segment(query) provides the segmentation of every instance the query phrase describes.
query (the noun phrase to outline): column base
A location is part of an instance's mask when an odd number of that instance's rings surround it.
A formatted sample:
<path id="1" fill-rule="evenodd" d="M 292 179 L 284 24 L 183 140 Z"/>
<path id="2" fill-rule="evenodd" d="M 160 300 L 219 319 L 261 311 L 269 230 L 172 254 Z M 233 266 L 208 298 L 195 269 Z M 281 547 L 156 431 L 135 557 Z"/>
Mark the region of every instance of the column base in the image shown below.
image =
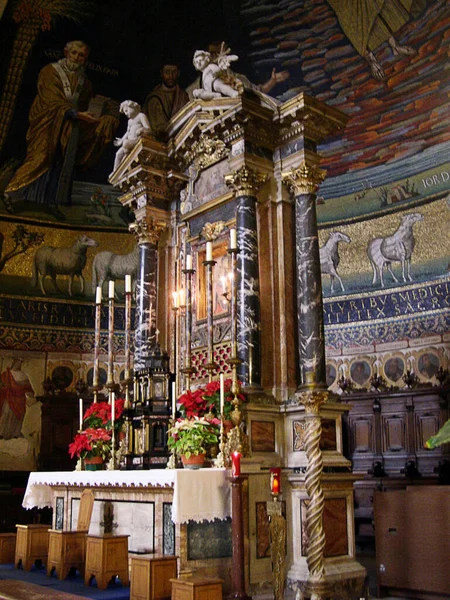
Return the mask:
<path id="1" fill-rule="evenodd" d="M 305 563 L 304 568 L 293 565 L 290 570 L 287 577 L 287 586 L 291 589 L 296 592 L 296 600 L 352 600 L 356 598 L 368 600 L 368 585 L 366 579 L 366 570 L 355 559 L 345 559 L 344 561 L 334 562 L 330 562 L 325 565 L 325 573 L 323 578 L 319 580 L 315 580 L 310 577 Z"/>

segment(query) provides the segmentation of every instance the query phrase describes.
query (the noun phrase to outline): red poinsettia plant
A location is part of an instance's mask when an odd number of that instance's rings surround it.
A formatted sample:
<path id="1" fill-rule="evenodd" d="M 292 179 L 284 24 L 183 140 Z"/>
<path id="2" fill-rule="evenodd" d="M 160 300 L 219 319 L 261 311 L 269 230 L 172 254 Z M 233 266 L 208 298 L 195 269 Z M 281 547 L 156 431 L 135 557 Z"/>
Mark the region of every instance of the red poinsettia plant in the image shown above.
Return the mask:
<path id="1" fill-rule="evenodd" d="M 100 402 L 92 403 L 85 412 L 83 418 L 83 429 L 102 427 L 106 429 L 111 429 L 112 423 L 112 405 L 108 402 L 104 401 Z M 115 430 L 119 430 L 123 422 L 123 413 L 125 400 L 119 398 L 115 400 Z"/>
<path id="2" fill-rule="evenodd" d="M 100 427 L 98 428 L 89 428 L 77 433 L 73 441 L 69 446 L 69 453 L 72 459 L 75 456 L 87 459 L 99 456 L 105 460 L 109 455 L 111 450 L 111 432 L 104 428 Z"/>
<path id="3" fill-rule="evenodd" d="M 178 399 L 182 416 L 186 418 L 201 417 L 211 414 L 216 418 L 220 417 L 220 381 L 213 381 L 202 387 L 198 388 L 193 391 L 189 390 L 182 394 Z M 233 409 L 232 401 L 234 397 L 232 390 L 232 380 L 227 378 L 224 382 L 224 416 L 225 420 L 229 420 Z M 246 394 L 241 392 L 237 395 L 241 402 L 245 402 L 247 399 Z"/>
<path id="4" fill-rule="evenodd" d="M 73 441 L 69 446 L 69 453 L 72 459 L 75 456 L 85 459 L 99 456 L 105 459 L 110 455 L 111 450 L 112 428 L 112 405 L 108 402 L 105 401 L 93 403 L 88 407 L 83 416 L 83 427 L 81 431 L 77 433 Z M 122 428 L 124 417 L 124 399 L 115 399 L 115 409 L 114 430 L 118 432 Z"/>

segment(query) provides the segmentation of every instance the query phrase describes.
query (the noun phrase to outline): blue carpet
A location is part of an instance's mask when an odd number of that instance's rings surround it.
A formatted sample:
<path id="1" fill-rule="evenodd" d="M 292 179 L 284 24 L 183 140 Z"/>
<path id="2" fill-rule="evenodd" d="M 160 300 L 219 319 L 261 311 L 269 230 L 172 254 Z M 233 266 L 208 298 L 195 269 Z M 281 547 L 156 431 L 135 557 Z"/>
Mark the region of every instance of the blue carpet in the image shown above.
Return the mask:
<path id="1" fill-rule="evenodd" d="M 105 590 L 99 590 L 94 579 L 89 587 L 84 585 L 84 578 L 77 572 L 75 576 L 69 575 L 65 580 L 61 581 L 54 576 L 47 577 L 45 567 L 39 568 L 34 565 L 29 572 L 22 569 L 16 569 L 13 564 L 0 564 L 0 579 L 14 579 L 42 586 L 49 590 L 49 596 L 51 599 L 51 589 L 55 590 L 97 600 L 129 600 L 130 596 L 130 590 L 129 586 L 123 586 L 117 578 L 115 583 L 110 583 Z"/>

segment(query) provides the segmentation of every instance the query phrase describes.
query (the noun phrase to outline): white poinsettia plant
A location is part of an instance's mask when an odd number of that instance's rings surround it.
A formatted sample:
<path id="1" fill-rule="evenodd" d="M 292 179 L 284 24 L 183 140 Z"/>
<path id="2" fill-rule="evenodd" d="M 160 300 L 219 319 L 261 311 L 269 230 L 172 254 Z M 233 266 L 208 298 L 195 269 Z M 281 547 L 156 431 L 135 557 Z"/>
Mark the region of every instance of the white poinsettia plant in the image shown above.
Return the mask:
<path id="1" fill-rule="evenodd" d="M 192 455 L 206 454 L 209 446 L 217 444 L 219 431 L 218 426 L 205 419 L 204 417 L 194 417 L 177 420 L 173 426 L 168 431 L 167 445 L 170 451 L 179 455 L 188 458 Z"/>

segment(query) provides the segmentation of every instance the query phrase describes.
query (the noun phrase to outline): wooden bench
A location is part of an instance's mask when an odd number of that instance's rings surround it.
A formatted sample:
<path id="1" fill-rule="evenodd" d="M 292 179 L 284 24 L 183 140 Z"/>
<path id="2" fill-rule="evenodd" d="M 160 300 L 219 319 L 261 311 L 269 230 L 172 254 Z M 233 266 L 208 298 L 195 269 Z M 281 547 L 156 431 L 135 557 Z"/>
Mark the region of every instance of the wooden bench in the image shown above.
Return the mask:
<path id="1" fill-rule="evenodd" d="M 170 600 L 172 587 L 171 580 L 177 577 L 177 556 L 165 555 L 146 554 L 131 557 L 131 577 L 130 600 Z"/>

